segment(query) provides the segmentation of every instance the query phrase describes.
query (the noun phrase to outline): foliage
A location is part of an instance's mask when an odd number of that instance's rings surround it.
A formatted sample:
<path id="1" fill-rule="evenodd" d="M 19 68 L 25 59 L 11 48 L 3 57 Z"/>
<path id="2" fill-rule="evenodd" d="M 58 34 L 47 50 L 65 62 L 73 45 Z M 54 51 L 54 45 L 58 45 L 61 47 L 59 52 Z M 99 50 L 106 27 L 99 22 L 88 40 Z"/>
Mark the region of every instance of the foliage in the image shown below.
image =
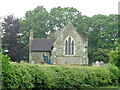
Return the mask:
<path id="1" fill-rule="evenodd" d="M 80 24 L 81 22 L 82 24 L 83 16 L 81 15 L 81 11 L 80 13 L 76 8 L 70 7 L 60 8 L 62 7 L 59 7 L 51 9 L 50 14 L 50 22 L 52 27 L 51 31 L 52 30 L 51 32 L 57 31 L 56 30 L 61 28 L 67 24 L 69 23 L 67 22 L 72 22 L 75 27 L 78 28 L 76 26 Z M 82 21 L 79 21 L 80 20 Z"/>
<path id="2" fill-rule="evenodd" d="M 89 30 L 88 34 L 89 33 L 88 37 L 89 39 L 89 44 L 88 42 L 89 48 L 89 56 L 90 62 L 91 64 L 94 59 L 95 59 L 94 52 L 97 52 L 97 49 L 101 48 L 104 49 L 110 49 L 108 50 L 113 49 L 115 49 L 115 45 L 114 42 L 116 41 L 118 32 L 118 15 L 112 14 L 109 15 L 109 16 L 98 14 L 99 15 L 94 15 L 94 16 L 90 18 L 91 23 L 88 23 L 89 27 L 88 30 Z"/>
<path id="3" fill-rule="evenodd" d="M 96 61 L 103 61 L 104 63 L 108 63 L 109 61 L 109 55 L 108 55 L 110 52 L 110 50 L 106 49 L 99 48 L 99 50 L 98 48 L 96 52 L 94 52 L 95 59 L 93 60 Z"/>
<path id="4" fill-rule="evenodd" d="M 98 43 L 95 45 L 98 45 L 99 48 L 107 48 L 108 49 L 115 48 L 115 46 L 113 45 L 116 39 L 117 39 L 118 25 L 118 15 L 112 14 L 109 15 L 109 16 L 98 14 L 99 15 L 95 15 L 91 18 L 92 22 L 91 25 L 92 23 L 91 27 L 92 26 L 91 28 L 94 30 L 90 31 L 94 33 L 92 33 L 93 37 L 96 37 L 93 39 L 96 39 L 96 42 L 94 43 Z"/>
<path id="5" fill-rule="evenodd" d="M 19 19 L 14 17 L 13 15 L 9 15 L 5 17 L 3 22 L 2 23 L 2 28 L 3 26 L 2 33 L 3 31 L 2 44 L 2 48 L 5 50 L 3 51 L 8 50 L 8 52 L 6 54 L 11 57 L 11 60 L 14 61 L 20 61 L 22 56 L 22 54 L 23 48 L 22 50 L 23 44 L 18 40 L 20 37 L 20 30 Z"/>
<path id="6" fill-rule="evenodd" d="M 110 62 L 108 63 L 110 63 L 117 66 L 118 67 L 120 67 L 120 44 L 116 43 L 117 45 L 116 49 L 111 51 L 109 54 L 110 60 Z"/>
<path id="7" fill-rule="evenodd" d="M 10 57 L 7 55 L 2 54 L 2 52 L 0 52 L 0 56 L 1 60 L 0 66 L 1 68 L 0 69 L 2 72 L 2 74 L 0 74 L 1 78 L 0 76 L 1 80 L 2 80 L 6 83 L 7 81 L 9 84 L 8 79 L 8 78 L 2 76 L 7 76 L 8 75 L 9 77 L 10 73 L 9 75 L 10 71 Z M 2 85 L 6 87 L 8 86 L 4 85 Z M 2 82 L 2 84 L 3 84 L 3 83 Z"/>
<path id="8" fill-rule="evenodd" d="M 102 86 L 115 85 L 117 85 L 117 74 L 118 72 L 117 67 L 113 66 L 103 67 L 93 67 L 75 66 L 66 66 L 58 65 L 60 66 L 52 65 L 46 65 L 28 64 L 23 64 L 11 63 L 10 65 L 12 70 L 9 75 L 4 75 L 4 79 L 5 77 L 7 81 L 3 81 L 3 87 L 6 88 L 16 88 L 21 89 L 26 88 L 39 88 L 43 89 L 48 88 L 77 88 L 75 89 L 82 88 L 86 88 Z"/>
<path id="9" fill-rule="evenodd" d="M 38 7 L 31 11 L 31 10 L 26 12 L 25 14 L 25 18 L 22 18 L 20 21 L 20 28 L 22 35 L 21 39 L 20 39 L 24 44 L 25 45 L 24 48 L 25 52 L 23 58 L 24 56 L 24 59 L 28 60 L 28 56 L 29 50 L 28 51 L 29 47 L 29 37 L 30 29 L 32 29 L 34 34 L 33 37 L 36 38 L 46 38 L 48 35 L 44 32 L 48 32 L 51 28 L 51 26 L 49 24 L 49 14 L 46 9 L 42 6 L 38 6 Z"/>
<path id="10" fill-rule="evenodd" d="M 8 55 L 4 55 L 1 51 L 0 53 L 0 57 L 2 60 L 1 59 L 2 63 L 1 61 L 2 65 L 2 68 L 6 70 L 9 68 L 10 61 L 10 57 Z"/>
<path id="11" fill-rule="evenodd" d="M 120 89 L 120 67 L 118 70 L 118 83 Z"/>

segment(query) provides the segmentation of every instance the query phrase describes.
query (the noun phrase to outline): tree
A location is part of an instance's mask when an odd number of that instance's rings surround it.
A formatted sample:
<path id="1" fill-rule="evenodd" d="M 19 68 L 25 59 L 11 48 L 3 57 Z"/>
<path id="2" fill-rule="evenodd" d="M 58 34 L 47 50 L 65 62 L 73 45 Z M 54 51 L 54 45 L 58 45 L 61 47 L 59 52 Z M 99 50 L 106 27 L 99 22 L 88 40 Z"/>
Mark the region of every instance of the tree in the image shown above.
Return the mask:
<path id="1" fill-rule="evenodd" d="M 28 60 L 29 52 L 29 37 L 30 29 L 32 29 L 34 34 L 33 34 L 34 36 L 32 37 L 37 38 L 45 38 L 49 35 L 45 33 L 48 32 L 50 30 L 49 19 L 49 14 L 46 9 L 42 6 L 38 6 L 38 7 L 31 11 L 31 10 L 26 12 L 25 15 L 25 17 L 20 20 L 20 29 L 22 33 L 22 35 L 20 39 L 24 44 L 25 45 L 24 48 L 25 52 L 24 53 L 24 59 Z"/>
<path id="2" fill-rule="evenodd" d="M 116 49 L 111 51 L 109 54 L 110 59 L 109 63 L 113 64 L 114 65 L 115 65 L 120 68 L 120 44 L 116 42 L 114 43 L 118 45 L 117 46 Z"/>
<path id="3" fill-rule="evenodd" d="M 23 44 L 18 40 L 20 37 L 20 30 L 19 19 L 14 17 L 13 15 L 8 15 L 8 16 L 4 18 L 4 22 L 2 23 L 3 31 L 2 44 L 2 48 L 5 50 L 3 51 L 8 50 L 8 52 L 6 53 L 9 57 L 10 56 L 12 61 L 20 61 L 22 57 L 23 49 L 22 50 Z"/>
<path id="4" fill-rule="evenodd" d="M 95 57 L 94 62 L 97 61 L 103 61 L 104 63 L 108 63 L 109 61 L 109 55 L 108 55 L 110 52 L 110 50 L 106 49 L 98 48 L 96 52 L 94 52 L 94 57 L 95 55 L 94 59 Z"/>
<path id="5" fill-rule="evenodd" d="M 112 14 L 108 16 L 99 14 L 98 15 L 94 15 L 94 16 L 90 18 L 91 22 L 92 23 L 88 23 L 89 27 L 88 26 L 88 31 L 89 45 L 88 43 L 89 47 L 89 60 L 91 64 L 94 59 L 95 61 L 95 57 L 94 53 L 95 51 L 96 53 L 98 48 L 107 49 L 112 50 L 110 49 L 115 49 L 114 41 L 117 39 L 118 25 L 118 15 L 116 15 Z"/>
<path id="6" fill-rule="evenodd" d="M 51 9 L 50 14 L 50 23 L 52 27 L 52 28 L 55 32 L 56 29 L 59 29 L 64 26 L 70 21 L 77 29 L 76 25 L 77 27 L 77 23 L 78 24 L 82 23 L 80 22 L 84 20 L 81 19 L 83 18 L 81 14 L 81 12 L 79 12 L 76 8 L 70 7 L 72 8 L 68 7 L 62 8 L 60 7 L 55 8 Z"/>

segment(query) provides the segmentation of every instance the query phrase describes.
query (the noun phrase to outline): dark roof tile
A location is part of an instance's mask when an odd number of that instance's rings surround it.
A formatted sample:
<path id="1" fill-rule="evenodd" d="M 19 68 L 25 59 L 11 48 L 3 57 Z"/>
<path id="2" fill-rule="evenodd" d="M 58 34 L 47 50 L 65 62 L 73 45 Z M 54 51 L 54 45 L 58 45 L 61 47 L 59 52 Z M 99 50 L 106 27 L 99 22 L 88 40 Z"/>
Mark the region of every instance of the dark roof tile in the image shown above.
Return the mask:
<path id="1" fill-rule="evenodd" d="M 34 38 L 31 45 L 31 51 L 51 51 L 52 46 L 55 40 L 56 39 L 43 39 L 35 38 L 37 39 Z"/>

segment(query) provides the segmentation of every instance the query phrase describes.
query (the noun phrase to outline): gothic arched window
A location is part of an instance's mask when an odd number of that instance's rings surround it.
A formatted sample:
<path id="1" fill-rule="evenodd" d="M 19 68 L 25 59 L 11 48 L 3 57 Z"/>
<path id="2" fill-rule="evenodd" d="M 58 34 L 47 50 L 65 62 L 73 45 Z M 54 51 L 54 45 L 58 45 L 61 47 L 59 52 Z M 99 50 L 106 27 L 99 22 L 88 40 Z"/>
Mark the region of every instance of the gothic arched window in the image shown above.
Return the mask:
<path id="1" fill-rule="evenodd" d="M 65 41 L 65 55 L 74 55 L 74 41 L 72 37 L 68 37 Z"/>
<path id="2" fill-rule="evenodd" d="M 74 41 L 72 41 L 72 55 L 74 55 Z"/>
<path id="3" fill-rule="evenodd" d="M 67 39 L 65 42 L 65 53 L 67 56 Z"/>
<path id="4" fill-rule="evenodd" d="M 68 40 L 68 55 L 72 54 L 71 53 L 71 37 L 69 37 Z"/>

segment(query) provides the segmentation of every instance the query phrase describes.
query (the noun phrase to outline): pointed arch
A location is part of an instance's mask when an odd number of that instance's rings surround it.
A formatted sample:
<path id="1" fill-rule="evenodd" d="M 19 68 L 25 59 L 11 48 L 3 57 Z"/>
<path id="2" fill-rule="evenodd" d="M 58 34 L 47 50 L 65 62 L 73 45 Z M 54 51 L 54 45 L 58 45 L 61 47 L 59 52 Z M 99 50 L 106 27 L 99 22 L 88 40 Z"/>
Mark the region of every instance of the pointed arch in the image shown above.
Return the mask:
<path id="1" fill-rule="evenodd" d="M 72 41 L 72 55 L 74 55 L 74 41 Z"/>
<path id="2" fill-rule="evenodd" d="M 69 37 L 68 40 L 68 55 L 72 54 L 71 53 L 71 37 Z"/>
<path id="3" fill-rule="evenodd" d="M 65 55 L 67 55 L 67 39 L 65 42 Z"/>
<path id="4" fill-rule="evenodd" d="M 65 55 L 74 55 L 74 50 L 75 42 L 73 38 L 69 36 L 69 38 L 68 36 L 66 40 L 65 38 Z"/>

